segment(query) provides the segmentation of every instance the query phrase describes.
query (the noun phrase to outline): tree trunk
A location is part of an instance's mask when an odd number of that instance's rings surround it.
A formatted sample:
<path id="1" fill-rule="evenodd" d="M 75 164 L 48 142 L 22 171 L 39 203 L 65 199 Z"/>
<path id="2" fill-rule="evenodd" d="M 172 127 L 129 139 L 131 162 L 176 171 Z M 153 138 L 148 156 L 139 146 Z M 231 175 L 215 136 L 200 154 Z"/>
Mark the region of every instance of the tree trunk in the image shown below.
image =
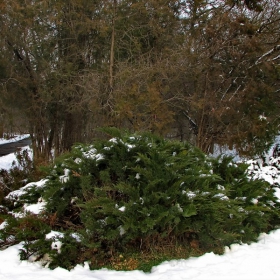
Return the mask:
<path id="1" fill-rule="evenodd" d="M 116 0 L 114 2 L 114 9 L 112 23 L 111 43 L 110 52 L 110 57 L 109 74 L 109 80 L 110 90 L 112 93 L 113 89 L 113 77 L 114 59 L 114 55 L 115 37 L 115 16 L 116 4 Z"/>
<path id="2" fill-rule="evenodd" d="M 0 138 L 4 138 L 4 125 L 2 120 L 0 120 Z"/>

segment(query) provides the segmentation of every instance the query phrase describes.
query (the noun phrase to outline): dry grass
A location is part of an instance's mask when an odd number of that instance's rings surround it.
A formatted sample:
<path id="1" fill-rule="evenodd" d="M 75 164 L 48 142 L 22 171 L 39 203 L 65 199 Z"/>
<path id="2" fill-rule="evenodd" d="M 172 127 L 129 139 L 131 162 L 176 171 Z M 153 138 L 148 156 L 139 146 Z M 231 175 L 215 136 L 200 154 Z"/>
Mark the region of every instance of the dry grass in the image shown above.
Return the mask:
<path id="1" fill-rule="evenodd" d="M 177 244 L 173 242 L 168 242 L 167 241 L 160 244 L 154 244 L 151 246 L 146 246 L 141 251 L 139 247 L 131 247 L 126 249 L 121 252 L 116 252 L 113 254 L 111 254 L 109 258 L 105 258 L 101 260 L 96 261 L 93 256 L 91 263 L 93 269 L 104 267 L 115 270 L 129 271 L 132 270 L 142 270 L 145 272 L 150 272 L 153 266 L 155 266 L 165 261 L 177 259 L 187 259 L 191 257 L 196 257 L 206 253 L 199 248 L 199 242 L 197 241 L 188 242 L 181 244 Z"/>

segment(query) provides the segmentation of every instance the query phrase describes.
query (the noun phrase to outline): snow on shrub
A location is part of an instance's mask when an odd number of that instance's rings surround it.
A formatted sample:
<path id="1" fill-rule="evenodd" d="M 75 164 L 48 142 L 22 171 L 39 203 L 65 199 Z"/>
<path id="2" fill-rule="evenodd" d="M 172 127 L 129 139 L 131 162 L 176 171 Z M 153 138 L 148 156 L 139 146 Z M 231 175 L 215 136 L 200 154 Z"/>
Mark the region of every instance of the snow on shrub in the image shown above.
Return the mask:
<path id="1" fill-rule="evenodd" d="M 16 241 L 25 243 L 21 256 L 30 258 L 30 253 L 36 255 L 39 261 L 46 253 L 51 257 L 48 265 L 52 267 L 61 266 L 69 269 L 78 263 L 89 261 L 93 264 L 101 266 L 111 261 L 114 256 L 118 256 L 130 250 L 146 252 L 154 248 L 160 248 L 166 245 L 175 246 L 181 245 L 204 252 L 235 243 L 255 241 L 261 232 L 266 232 L 279 225 L 279 203 L 275 193 L 275 181 L 267 182 L 257 174 L 256 169 L 252 174 L 252 168 L 248 170 L 248 165 L 243 163 L 234 163 L 230 157 L 210 158 L 198 149 L 187 143 L 166 140 L 151 134 L 139 134 L 131 135 L 112 130 L 106 130 L 113 137 L 109 141 L 98 141 L 91 145 L 79 144 L 73 147 L 72 151 L 57 160 L 54 167 L 50 169 L 43 188 L 38 188 L 32 195 L 40 196 L 45 203 L 44 211 L 34 219 L 44 221 L 50 230 L 62 232 L 59 238 L 59 250 L 54 248 L 54 240 L 50 241 L 45 234 L 40 236 L 26 235 L 22 238 L 14 229 Z M 21 218 L 14 218 L 14 228 L 21 225 Z M 8 224 L 2 231 L 2 241 L 6 239 Z M 73 232 L 79 236 L 79 241 L 73 236 Z M 25 203 L 28 196 L 24 195 Z"/>

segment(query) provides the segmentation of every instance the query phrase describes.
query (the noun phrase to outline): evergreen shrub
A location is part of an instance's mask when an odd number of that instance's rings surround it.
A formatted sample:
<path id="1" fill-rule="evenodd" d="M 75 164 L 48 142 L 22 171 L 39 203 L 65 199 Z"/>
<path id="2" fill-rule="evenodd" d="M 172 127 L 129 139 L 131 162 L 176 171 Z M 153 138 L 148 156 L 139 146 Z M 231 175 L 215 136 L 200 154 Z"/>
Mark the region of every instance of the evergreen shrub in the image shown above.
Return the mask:
<path id="1" fill-rule="evenodd" d="M 54 166 L 48 172 L 48 180 L 45 187 L 38 190 L 46 204 L 45 211 L 38 216 L 52 229 L 64 233 L 60 238 L 61 250 L 51 249 L 50 242 L 42 237 L 40 243 L 37 236 L 23 237 L 24 247 L 22 257 L 30 257 L 29 251 L 41 257 L 49 251 L 50 260 L 48 264 L 53 268 L 57 266 L 71 268 L 76 264 L 87 260 L 94 268 L 112 264 L 121 255 L 132 253 L 147 253 L 166 248 L 184 247 L 189 252 L 193 250 L 204 252 L 222 248 L 233 243 L 247 243 L 257 240 L 258 234 L 274 229 L 279 223 L 279 203 L 274 195 L 274 187 L 262 180 L 252 180 L 247 171 L 247 165 L 234 163 L 230 157 L 211 158 L 188 143 L 169 141 L 157 136 L 146 133 L 132 135 L 108 128 L 106 132 L 111 136 L 110 140 L 100 140 L 91 145 L 79 144 L 75 145 L 70 153 L 58 158 Z M 80 237 L 74 239 L 70 233 Z"/>

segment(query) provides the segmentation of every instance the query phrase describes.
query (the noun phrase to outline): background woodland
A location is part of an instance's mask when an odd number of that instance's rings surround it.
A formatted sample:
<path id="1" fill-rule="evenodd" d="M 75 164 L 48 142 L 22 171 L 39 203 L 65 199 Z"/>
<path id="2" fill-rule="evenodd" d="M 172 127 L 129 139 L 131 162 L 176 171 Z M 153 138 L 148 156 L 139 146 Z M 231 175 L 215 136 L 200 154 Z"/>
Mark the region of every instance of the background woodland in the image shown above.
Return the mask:
<path id="1" fill-rule="evenodd" d="M 188 141 L 207 153 L 212 152 L 215 145 L 225 145 L 235 148 L 244 153 L 257 153 L 265 148 L 279 131 L 280 21 L 279 4 L 278 0 L 250 1 L 189 0 L 185 1 L 165 0 L 13 0 L 1 0 L 0 8 L 0 137 L 9 132 L 18 131 L 30 133 L 35 160 L 39 162 L 51 159 L 53 149 L 56 156 L 70 149 L 75 142 L 88 142 L 101 136 L 98 127 L 111 126 L 132 131 L 148 131 L 170 138 Z"/>

